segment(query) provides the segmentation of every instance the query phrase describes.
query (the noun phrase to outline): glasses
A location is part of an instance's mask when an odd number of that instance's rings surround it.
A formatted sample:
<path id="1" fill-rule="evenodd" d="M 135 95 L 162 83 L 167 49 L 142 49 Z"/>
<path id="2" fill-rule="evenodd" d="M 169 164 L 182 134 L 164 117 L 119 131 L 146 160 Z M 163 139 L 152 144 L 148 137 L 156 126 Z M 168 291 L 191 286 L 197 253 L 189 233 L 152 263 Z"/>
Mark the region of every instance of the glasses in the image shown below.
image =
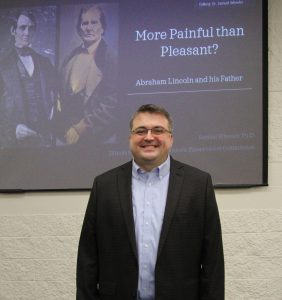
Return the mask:
<path id="1" fill-rule="evenodd" d="M 139 127 L 133 130 L 131 130 L 131 133 L 137 135 L 142 136 L 146 136 L 148 133 L 150 131 L 152 135 L 157 136 L 164 135 L 162 134 L 168 133 L 172 133 L 171 131 L 159 126 L 151 128 L 142 127 Z"/>

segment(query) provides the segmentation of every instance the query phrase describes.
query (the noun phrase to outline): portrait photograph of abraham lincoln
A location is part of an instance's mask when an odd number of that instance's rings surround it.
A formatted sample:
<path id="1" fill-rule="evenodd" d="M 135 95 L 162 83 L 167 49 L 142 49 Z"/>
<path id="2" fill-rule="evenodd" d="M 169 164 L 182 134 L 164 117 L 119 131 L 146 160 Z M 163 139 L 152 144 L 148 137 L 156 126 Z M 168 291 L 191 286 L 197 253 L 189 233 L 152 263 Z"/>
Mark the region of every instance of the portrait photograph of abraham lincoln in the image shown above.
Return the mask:
<path id="1" fill-rule="evenodd" d="M 31 9 L 0 10 L 1 22 L 0 67 L 0 148 L 44 147 L 56 144 L 56 139 L 54 134 L 52 125 L 57 96 L 57 88 L 56 71 L 54 65 L 55 57 L 56 19 L 56 7 L 38 7 Z"/>

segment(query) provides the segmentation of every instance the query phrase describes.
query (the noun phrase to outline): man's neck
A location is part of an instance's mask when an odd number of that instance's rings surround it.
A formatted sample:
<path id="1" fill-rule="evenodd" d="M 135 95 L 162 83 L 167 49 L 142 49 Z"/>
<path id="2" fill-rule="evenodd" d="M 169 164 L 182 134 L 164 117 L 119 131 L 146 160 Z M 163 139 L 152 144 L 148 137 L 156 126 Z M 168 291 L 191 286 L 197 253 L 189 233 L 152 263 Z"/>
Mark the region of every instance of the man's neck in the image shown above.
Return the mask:
<path id="1" fill-rule="evenodd" d="M 98 40 L 91 43 L 84 42 L 83 45 L 84 48 L 88 50 L 89 53 L 94 53 L 96 50 L 101 40 L 101 39 Z"/>
<path id="2" fill-rule="evenodd" d="M 169 156 L 165 159 L 166 160 L 157 163 L 153 162 L 140 163 L 134 159 L 134 161 L 140 168 L 142 170 L 146 172 L 150 172 L 154 169 L 159 167 L 163 164 L 168 160 Z"/>

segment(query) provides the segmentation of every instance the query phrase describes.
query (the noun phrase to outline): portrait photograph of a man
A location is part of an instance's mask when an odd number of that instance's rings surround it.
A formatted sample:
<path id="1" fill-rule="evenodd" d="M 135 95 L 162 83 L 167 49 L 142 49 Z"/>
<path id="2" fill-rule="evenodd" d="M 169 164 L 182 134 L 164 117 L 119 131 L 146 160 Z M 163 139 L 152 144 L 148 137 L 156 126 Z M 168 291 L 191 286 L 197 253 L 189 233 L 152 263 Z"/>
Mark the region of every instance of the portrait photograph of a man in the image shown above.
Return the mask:
<path id="1" fill-rule="evenodd" d="M 56 102 L 57 88 L 56 72 L 54 65 L 55 43 L 56 32 L 55 31 L 55 7 L 43 7 L 45 8 L 23 9 L 8 11 L 0 11 L 2 16 L 1 21 L 6 21 L 5 28 L 10 31 L 3 33 L 8 40 L 2 42 L 0 64 L 0 148 L 7 148 L 14 147 L 18 148 L 27 147 L 47 147 L 55 143 L 55 138 L 53 134 L 52 121 Z"/>
<path id="2" fill-rule="evenodd" d="M 65 33 L 60 40 L 60 78 L 61 90 L 60 88 L 61 110 L 60 129 L 61 139 L 66 145 L 81 144 L 114 143 L 115 141 L 115 132 L 111 129 L 115 128 L 117 103 L 117 53 L 118 31 L 117 8 L 116 4 L 98 5 L 91 4 L 89 5 L 63 5 L 61 9 L 61 16 L 60 31 Z"/>

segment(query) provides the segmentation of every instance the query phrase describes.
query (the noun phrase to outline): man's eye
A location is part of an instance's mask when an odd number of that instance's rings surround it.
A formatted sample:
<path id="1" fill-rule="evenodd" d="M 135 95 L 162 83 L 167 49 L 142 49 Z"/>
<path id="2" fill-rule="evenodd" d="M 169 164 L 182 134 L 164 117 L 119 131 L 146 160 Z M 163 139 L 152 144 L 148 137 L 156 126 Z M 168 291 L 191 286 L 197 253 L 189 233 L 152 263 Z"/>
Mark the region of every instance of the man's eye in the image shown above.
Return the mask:
<path id="1" fill-rule="evenodd" d="M 140 128 L 141 129 L 137 129 L 135 132 L 136 134 L 141 135 L 146 134 L 147 130 L 148 129 L 144 129 Z"/>
<path id="2" fill-rule="evenodd" d="M 164 129 L 159 127 L 155 127 L 157 128 L 153 128 L 152 131 L 153 134 L 160 135 L 164 133 Z"/>

